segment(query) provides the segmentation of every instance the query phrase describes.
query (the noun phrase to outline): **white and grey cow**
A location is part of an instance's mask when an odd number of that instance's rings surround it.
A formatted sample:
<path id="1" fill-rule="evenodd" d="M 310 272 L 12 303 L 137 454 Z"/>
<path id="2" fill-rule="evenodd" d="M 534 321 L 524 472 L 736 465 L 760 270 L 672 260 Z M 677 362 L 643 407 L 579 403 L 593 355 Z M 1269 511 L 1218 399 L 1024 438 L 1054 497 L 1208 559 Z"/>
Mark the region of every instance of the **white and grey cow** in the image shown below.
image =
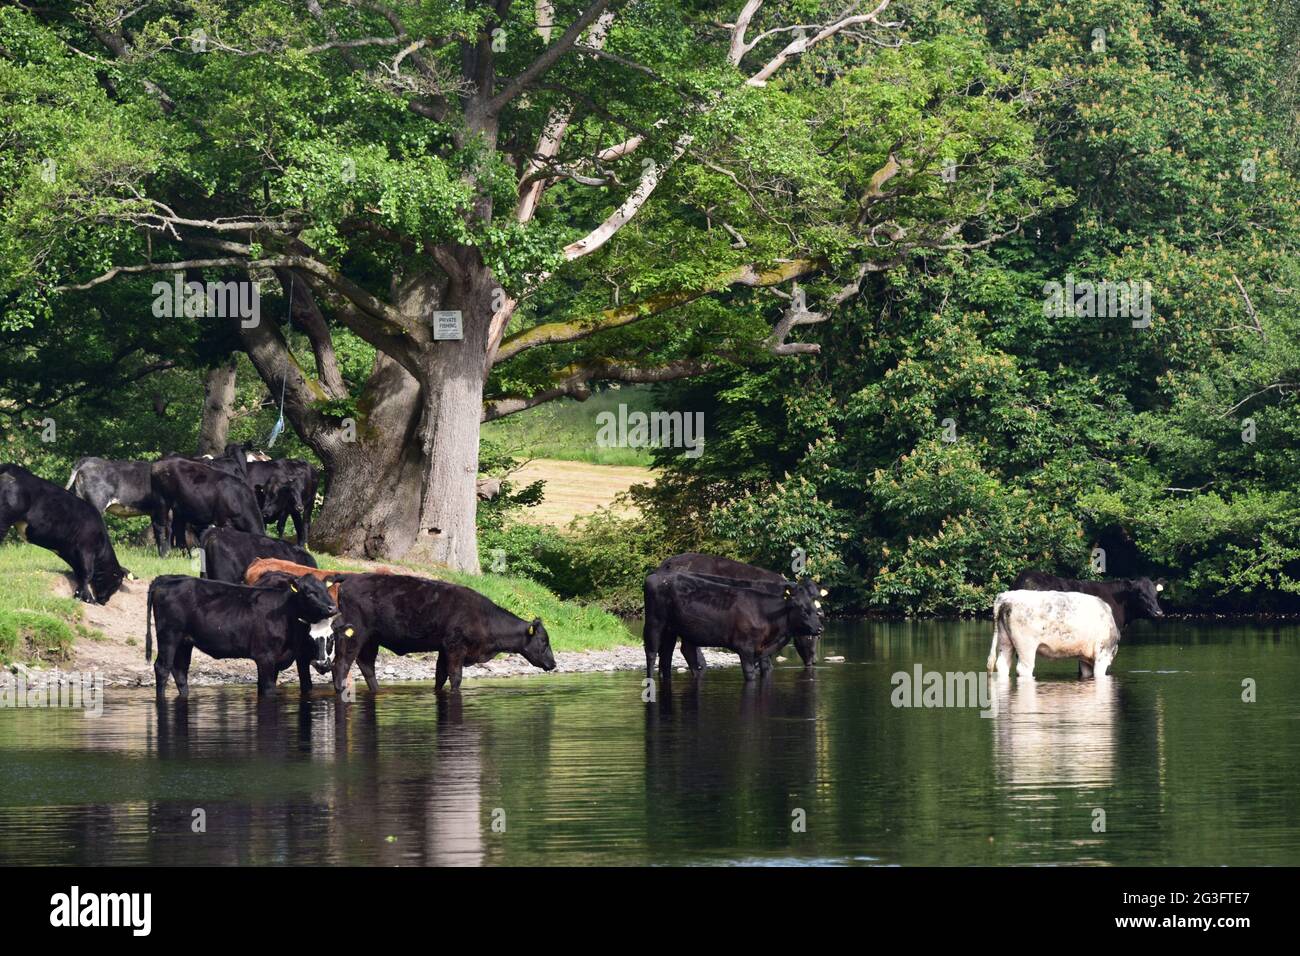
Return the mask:
<path id="1" fill-rule="evenodd" d="M 986 668 L 1009 674 L 1013 650 L 1017 658 L 1017 675 L 1032 678 L 1036 656 L 1040 655 L 1049 659 L 1078 658 L 1080 676 L 1104 675 L 1115 657 L 1120 635 L 1110 608 L 1098 597 L 1076 592 L 1015 590 L 999 593 L 994 604 L 994 636 Z"/>

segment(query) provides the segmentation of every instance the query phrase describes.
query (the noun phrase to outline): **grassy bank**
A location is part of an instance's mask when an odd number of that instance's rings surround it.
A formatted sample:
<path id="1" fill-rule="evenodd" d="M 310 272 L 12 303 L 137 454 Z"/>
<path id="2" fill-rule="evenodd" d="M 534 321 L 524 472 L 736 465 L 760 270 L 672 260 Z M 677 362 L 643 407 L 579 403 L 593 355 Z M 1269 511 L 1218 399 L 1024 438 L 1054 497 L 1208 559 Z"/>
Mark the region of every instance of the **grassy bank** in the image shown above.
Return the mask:
<path id="1" fill-rule="evenodd" d="M 450 582 L 474 589 L 502 607 L 528 621 L 540 616 L 545 625 L 555 651 L 572 651 L 600 649 L 637 642 L 617 616 L 596 607 L 564 601 L 543 585 L 529 578 L 491 574 L 473 575 L 399 561 L 382 562 L 395 569 Z M 320 567 L 341 570 L 363 571 L 367 567 L 329 555 L 316 555 Z"/>
<path id="2" fill-rule="evenodd" d="M 53 592 L 54 579 L 49 569 L 51 563 L 38 557 L 45 554 L 55 564 L 61 563 L 54 555 L 28 545 L 0 546 L 0 663 L 8 664 L 14 661 L 36 661 L 53 664 L 68 660 L 77 636 L 90 636 L 82 625 L 79 603 L 73 599 L 57 597 Z"/>
<path id="3" fill-rule="evenodd" d="M 67 566 L 52 552 L 24 543 L 0 544 L 0 661 L 7 663 L 15 660 L 53 664 L 69 658 L 76 638 L 94 639 L 96 633 L 83 624 L 79 601 L 53 593 L 58 578 L 68 572 Z M 555 651 L 590 650 L 635 642 L 620 619 L 600 609 L 564 601 L 543 586 L 527 578 L 490 575 L 473 576 L 399 562 L 388 562 L 389 566 L 471 587 L 522 618 L 542 617 Z M 150 548 L 118 547 L 119 561 L 144 581 L 162 574 L 197 574 L 197 560 L 174 554 L 163 560 Z M 343 570 L 366 570 L 365 566 L 323 554 L 316 556 L 321 567 Z"/>

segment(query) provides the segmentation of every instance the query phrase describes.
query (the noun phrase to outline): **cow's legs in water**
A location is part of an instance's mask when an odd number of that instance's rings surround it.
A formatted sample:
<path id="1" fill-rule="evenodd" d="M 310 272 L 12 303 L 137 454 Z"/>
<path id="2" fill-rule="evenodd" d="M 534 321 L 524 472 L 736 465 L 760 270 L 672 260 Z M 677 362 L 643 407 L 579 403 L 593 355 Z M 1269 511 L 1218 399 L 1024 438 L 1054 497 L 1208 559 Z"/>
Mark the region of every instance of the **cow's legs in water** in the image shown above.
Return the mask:
<path id="1" fill-rule="evenodd" d="M 677 635 L 665 628 L 661 633 L 658 643 L 658 659 L 660 679 L 665 683 L 671 680 L 672 670 L 672 655 L 677 642 Z"/>
<path id="2" fill-rule="evenodd" d="M 760 676 L 766 678 L 772 672 L 774 665 L 774 654 L 768 654 L 758 656 L 758 664 Z"/>
<path id="3" fill-rule="evenodd" d="M 458 692 L 461 684 L 463 668 L 463 657 L 459 654 L 454 652 L 449 655 L 448 668 L 448 674 L 450 681 L 450 685 L 452 692 Z M 441 663 L 442 656 L 449 652 L 443 651 L 439 652 L 439 663 Z"/>
<path id="4" fill-rule="evenodd" d="M 448 677 L 448 656 L 446 651 L 439 651 L 436 665 L 436 677 L 435 692 L 441 691 Z"/>
<path id="5" fill-rule="evenodd" d="M 371 693 L 377 692 L 379 688 L 375 670 L 375 664 L 380 646 L 376 641 L 363 647 L 358 656 L 356 662 L 364 678 Z M 438 660 L 441 664 L 441 653 Z"/>
<path id="6" fill-rule="evenodd" d="M 1033 644 L 1017 644 L 1015 648 L 1017 660 L 1016 669 L 1018 677 L 1033 677 L 1038 641 L 1034 640 Z"/>
<path id="7" fill-rule="evenodd" d="M 276 680 L 278 674 L 274 660 L 263 658 L 256 660 L 258 676 L 258 690 L 259 696 L 275 692 Z"/>
<path id="8" fill-rule="evenodd" d="M 1080 658 L 1078 675 L 1081 679 L 1085 679 L 1093 677 L 1093 667 L 1089 662 L 1082 658 Z"/>
<path id="9" fill-rule="evenodd" d="M 183 699 L 188 697 L 188 671 L 190 666 L 193 644 L 186 640 L 175 649 L 170 671 L 178 692 L 179 697 Z"/>
<path id="10" fill-rule="evenodd" d="M 169 635 L 165 636 L 159 628 L 156 635 L 158 640 L 158 649 L 154 664 L 156 684 L 156 696 L 160 702 L 164 699 L 168 679 L 171 675 L 175 649 L 175 643 Z"/>
<path id="11" fill-rule="evenodd" d="M 754 655 L 748 652 L 739 652 L 739 655 L 743 674 L 746 681 L 752 681 L 755 679 L 757 670 L 757 663 Z"/>
<path id="12" fill-rule="evenodd" d="M 311 664 L 312 656 L 299 656 L 296 662 L 300 684 L 300 693 L 307 696 L 311 690 Z"/>
<path id="13" fill-rule="evenodd" d="M 681 650 L 684 657 L 690 670 L 695 676 L 699 676 L 703 671 L 705 666 L 701 649 L 697 646 L 683 641 L 681 645 Z"/>
<path id="14" fill-rule="evenodd" d="M 1109 670 L 1109 666 L 1113 663 L 1113 653 L 1099 652 L 1095 660 L 1094 669 L 1095 676 L 1100 677 L 1106 676 Z"/>

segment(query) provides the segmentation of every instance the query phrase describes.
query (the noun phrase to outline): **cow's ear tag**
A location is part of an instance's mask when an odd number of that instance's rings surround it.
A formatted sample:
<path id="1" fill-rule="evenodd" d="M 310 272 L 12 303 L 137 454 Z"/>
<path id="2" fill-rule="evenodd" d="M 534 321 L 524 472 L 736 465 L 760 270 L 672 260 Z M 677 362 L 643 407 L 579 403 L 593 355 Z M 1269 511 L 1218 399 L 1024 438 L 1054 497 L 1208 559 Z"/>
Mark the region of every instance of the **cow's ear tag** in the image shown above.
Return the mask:
<path id="1" fill-rule="evenodd" d="M 530 623 L 528 627 L 527 632 L 529 636 L 534 636 L 536 632 L 536 628 L 535 624 Z"/>
<path id="2" fill-rule="evenodd" d="M 829 592 L 826 589 L 822 588 L 824 589 L 820 589 L 820 596 L 823 597 L 827 596 Z"/>
<path id="3" fill-rule="evenodd" d="M 1163 590 L 1163 584 L 1158 583 L 1156 586 L 1156 591 L 1158 592 L 1162 592 Z"/>
<path id="4" fill-rule="evenodd" d="M 354 634 L 354 629 L 350 627 L 345 629 L 345 636 L 351 638 Z"/>
<path id="5" fill-rule="evenodd" d="M 291 590 L 297 593 L 298 589 L 295 584 L 291 584 Z"/>
<path id="6" fill-rule="evenodd" d="M 784 597 L 786 600 L 790 599 L 792 593 L 790 588 L 787 586 L 784 591 Z"/>

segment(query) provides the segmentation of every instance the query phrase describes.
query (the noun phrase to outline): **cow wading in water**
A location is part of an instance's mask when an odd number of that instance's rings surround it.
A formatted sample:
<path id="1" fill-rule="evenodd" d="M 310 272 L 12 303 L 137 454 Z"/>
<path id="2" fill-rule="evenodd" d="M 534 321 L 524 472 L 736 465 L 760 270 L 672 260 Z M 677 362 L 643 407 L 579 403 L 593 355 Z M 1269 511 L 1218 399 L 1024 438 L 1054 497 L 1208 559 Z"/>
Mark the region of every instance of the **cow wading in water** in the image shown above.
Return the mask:
<path id="1" fill-rule="evenodd" d="M 775 653 L 795 636 L 817 637 L 823 628 L 818 599 L 791 582 L 741 581 L 733 578 L 683 571 L 654 572 L 645 579 L 645 621 L 643 632 L 648 677 L 653 677 L 656 655 L 662 681 L 671 681 L 671 658 L 678 638 L 696 648 L 704 646 L 726 647 L 738 653 L 746 682 L 759 675 L 761 658 Z M 697 675 L 702 671 L 692 665 L 691 670 Z"/>
<path id="2" fill-rule="evenodd" d="M 1080 677 L 1104 676 L 1114 659 L 1120 638 L 1120 632 L 1109 606 L 1098 597 L 1080 592 L 1014 590 L 1000 593 L 993 604 L 994 632 L 987 668 L 1005 676 L 1010 674 L 1012 652 L 1016 657 L 1017 676 L 1032 679 L 1037 656 L 1053 659 L 1078 658 Z"/>
<path id="3" fill-rule="evenodd" d="M 1142 618 L 1160 618 L 1164 614 L 1159 604 L 1158 595 L 1163 589 L 1163 585 L 1154 582 L 1148 577 L 1102 581 L 1062 578 L 1041 571 L 1025 570 L 1020 573 L 1013 583 L 1011 590 L 1055 591 L 1084 593 L 1098 598 L 1108 605 L 1121 632 L 1125 629 L 1127 623 Z"/>
<path id="4" fill-rule="evenodd" d="M 486 662 L 501 653 L 519 653 L 531 664 L 548 672 L 555 669 L 556 663 L 542 619 L 523 620 L 472 589 L 446 582 L 410 576 L 366 573 L 345 577 L 338 583 L 339 617 L 335 631 L 338 640 L 334 662 L 335 690 L 342 694 L 353 662 L 357 663 L 372 693 L 379 688 L 373 667 L 380 645 L 398 654 L 438 651 L 435 690 L 440 691 L 449 678 L 452 692 L 459 689 L 464 665 Z M 340 632 L 340 628 L 353 628 L 353 637 Z"/>
<path id="5" fill-rule="evenodd" d="M 777 584 L 789 584 L 807 593 L 824 619 L 824 613 L 820 600 L 829 593 L 810 577 L 804 576 L 796 582 L 787 580 L 781 574 L 728 558 L 693 552 L 688 552 L 665 559 L 655 571 L 661 572 L 687 571 L 735 579 L 742 582 L 759 581 Z M 818 635 L 801 635 L 794 636 L 793 643 L 806 669 L 811 669 L 816 662 Z M 697 672 L 704 668 L 703 658 L 698 648 L 683 639 L 682 654 L 691 670 Z M 775 652 L 764 655 L 759 661 L 760 672 L 765 675 L 772 669 Z"/>
<path id="6" fill-rule="evenodd" d="M 180 698 L 188 697 L 188 671 L 195 646 L 214 659 L 250 659 L 256 662 L 259 695 L 274 692 L 277 675 L 296 662 L 303 694 L 310 692 L 312 663 L 327 665 L 331 662 L 321 659 L 320 651 L 332 635 L 332 621 L 338 610 L 324 583 L 312 576 L 296 578 L 278 575 L 267 586 L 251 587 L 179 575 L 165 575 L 154 579 L 149 589 L 146 616 L 145 661 L 152 659 L 154 624 L 158 635 L 158 655 L 154 663 L 157 698 L 163 700 L 169 676 L 174 679 Z"/>
<path id="7" fill-rule="evenodd" d="M 54 552 L 71 567 L 75 580 L 74 597 L 86 603 L 107 604 L 125 579 L 134 579 L 133 575 L 119 564 L 101 514 L 90 504 L 73 494 L 17 465 L 0 464 L 0 540 L 13 525 L 26 541 Z"/>

